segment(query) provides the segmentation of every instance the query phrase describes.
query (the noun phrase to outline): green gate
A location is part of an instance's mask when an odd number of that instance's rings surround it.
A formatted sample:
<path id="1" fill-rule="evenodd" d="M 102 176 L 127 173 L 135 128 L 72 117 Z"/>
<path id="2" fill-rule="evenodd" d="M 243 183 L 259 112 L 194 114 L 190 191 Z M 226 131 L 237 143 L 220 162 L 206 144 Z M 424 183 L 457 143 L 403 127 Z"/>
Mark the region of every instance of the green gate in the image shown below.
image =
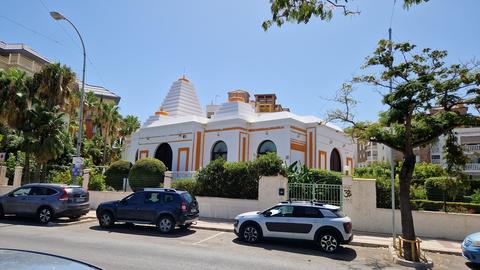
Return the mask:
<path id="1" fill-rule="evenodd" d="M 342 185 L 326 184 L 295 183 L 289 183 L 289 199 L 292 200 L 317 201 L 322 203 L 334 205 L 342 207 Z"/>

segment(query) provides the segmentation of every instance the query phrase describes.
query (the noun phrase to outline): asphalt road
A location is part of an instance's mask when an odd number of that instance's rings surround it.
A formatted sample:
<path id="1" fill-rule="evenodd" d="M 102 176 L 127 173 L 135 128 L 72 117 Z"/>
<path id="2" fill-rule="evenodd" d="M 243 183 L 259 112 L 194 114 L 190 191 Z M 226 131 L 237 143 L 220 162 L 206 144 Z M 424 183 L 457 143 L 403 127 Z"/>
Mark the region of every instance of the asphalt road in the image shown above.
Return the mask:
<path id="1" fill-rule="evenodd" d="M 314 245 L 307 242 L 270 241 L 255 245 L 247 245 L 240 241 L 231 233 L 202 230 L 177 231 L 171 235 L 160 235 L 153 226 L 129 226 L 120 224 L 109 230 L 101 229 L 96 222 L 92 222 L 63 226 L 43 226 L 29 220 L 10 218 L 0 221 L 0 248 L 13 248 L 50 253 L 83 261 L 105 269 L 232 269 L 247 270 L 264 269 L 406 269 L 391 263 L 388 256 L 387 249 L 347 246 L 334 255 L 325 254 L 317 250 Z M 469 269 L 462 258 L 458 256 L 430 254 L 436 264 L 435 269 Z"/>

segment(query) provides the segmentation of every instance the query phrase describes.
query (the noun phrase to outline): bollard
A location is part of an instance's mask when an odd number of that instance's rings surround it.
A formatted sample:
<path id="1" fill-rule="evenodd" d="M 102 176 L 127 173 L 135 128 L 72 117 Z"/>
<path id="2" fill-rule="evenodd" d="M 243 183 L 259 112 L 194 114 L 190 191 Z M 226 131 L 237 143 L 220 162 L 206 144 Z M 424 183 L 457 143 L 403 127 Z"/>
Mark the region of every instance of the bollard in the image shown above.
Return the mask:
<path id="1" fill-rule="evenodd" d="M 0 186 L 7 186 L 8 184 L 8 179 L 6 177 L 7 167 L 5 166 L 0 166 Z"/>
<path id="2" fill-rule="evenodd" d="M 15 167 L 13 183 L 13 187 L 20 187 L 21 185 L 22 175 L 23 171 L 23 167 L 21 166 L 17 166 Z"/>
<path id="3" fill-rule="evenodd" d="M 83 180 L 82 187 L 86 190 L 88 190 L 89 183 L 90 173 L 91 170 L 89 169 L 85 169 L 83 172 Z"/>

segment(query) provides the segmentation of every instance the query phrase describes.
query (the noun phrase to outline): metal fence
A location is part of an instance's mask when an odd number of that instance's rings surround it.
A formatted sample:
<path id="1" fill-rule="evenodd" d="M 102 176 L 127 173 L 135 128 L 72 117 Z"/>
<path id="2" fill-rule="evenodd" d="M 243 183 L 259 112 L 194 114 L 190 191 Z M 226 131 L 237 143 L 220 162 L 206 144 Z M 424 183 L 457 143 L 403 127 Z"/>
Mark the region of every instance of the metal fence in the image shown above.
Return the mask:
<path id="1" fill-rule="evenodd" d="M 326 184 L 321 184 L 299 183 L 289 183 L 289 199 L 294 200 L 299 200 L 316 201 L 324 203 L 338 206 L 342 206 L 342 185 Z"/>
<path id="2" fill-rule="evenodd" d="M 194 178 L 197 172 L 195 171 L 172 171 L 172 180 L 181 179 L 187 178 L 192 179 Z"/>

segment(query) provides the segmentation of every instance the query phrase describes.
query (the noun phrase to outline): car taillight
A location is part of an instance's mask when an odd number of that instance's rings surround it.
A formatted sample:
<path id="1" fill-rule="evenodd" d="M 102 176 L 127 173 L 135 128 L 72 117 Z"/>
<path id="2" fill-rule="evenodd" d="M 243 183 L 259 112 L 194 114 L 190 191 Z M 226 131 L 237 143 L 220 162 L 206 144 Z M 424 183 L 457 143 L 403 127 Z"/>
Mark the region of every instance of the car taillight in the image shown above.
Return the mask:
<path id="1" fill-rule="evenodd" d="M 343 224 L 345 232 L 348 233 L 350 233 L 352 229 L 352 223 L 350 222 L 345 223 Z"/>
<path id="2" fill-rule="evenodd" d="M 62 189 L 62 193 L 60 197 L 59 196 L 59 200 L 64 201 L 68 200 L 69 198 L 68 199 L 68 194 L 66 190 L 64 189 Z"/>
<path id="3" fill-rule="evenodd" d="M 182 201 L 181 205 L 181 209 L 184 213 L 185 212 L 187 211 L 187 207 L 185 202 L 183 201 Z"/>

